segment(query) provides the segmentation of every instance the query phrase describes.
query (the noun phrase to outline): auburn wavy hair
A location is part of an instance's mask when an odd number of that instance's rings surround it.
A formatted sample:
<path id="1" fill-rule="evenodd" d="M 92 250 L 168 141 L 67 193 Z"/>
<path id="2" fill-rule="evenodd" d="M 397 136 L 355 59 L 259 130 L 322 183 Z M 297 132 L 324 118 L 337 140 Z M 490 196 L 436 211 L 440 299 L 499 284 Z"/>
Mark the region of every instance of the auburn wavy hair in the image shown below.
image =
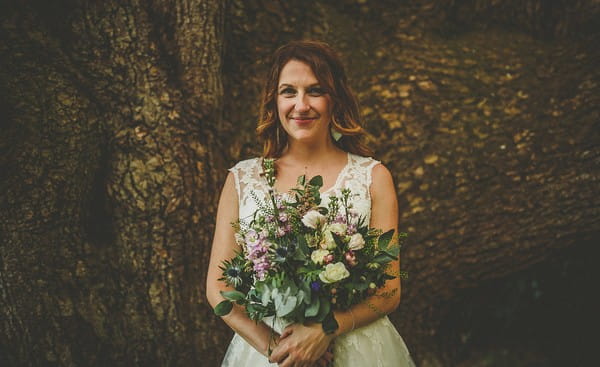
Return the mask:
<path id="1" fill-rule="evenodd" d="M 287 144 L 287 134 L 280 124 L 277 109 L 278 84 L 281 70 L 291 60 L 296 60 L 306 63 L 315 75 L 320 85 L 330 96 L 333 104 L 332 126 L 343 135 L 338 141 L 333 140 L 336 145 L 342 149 L 351 153 L 364 156 L 372 156 L 373 152 L 367 146 L 364 141 L 367 134 L 363 128 L 357 100 L 347 83 L 347 77 L 339 57 L 335 51 L 325 42 L 303 40 L 301 41 L 293 41 L 277 49 L 273 56 L 270 70 L 264 87 L 261 104 L 257 129 L 258 136 L 263 142 L 263 156 L 269 158 L 276 158 L 280 156 Z"/>

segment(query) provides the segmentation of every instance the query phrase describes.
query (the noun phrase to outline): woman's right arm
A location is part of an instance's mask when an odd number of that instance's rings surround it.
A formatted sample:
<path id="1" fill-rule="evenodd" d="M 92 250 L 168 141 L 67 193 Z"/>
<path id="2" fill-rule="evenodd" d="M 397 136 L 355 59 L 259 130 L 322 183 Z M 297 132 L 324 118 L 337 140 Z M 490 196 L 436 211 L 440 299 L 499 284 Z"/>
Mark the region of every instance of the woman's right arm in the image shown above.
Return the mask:
<path id="1" fill-rule="evenodd" d="M 230 171 L 223 188 L 219 201 L 214 235 L 207 277 L 206 291 L 207 299 L 213 308 L 224 299 L 219 291 L 234 290 L 222 281 L 217 280 L 222 277 L 222 271 L 219 267 L 224 260 L 228 260 L 234 257 L 236 252 L 240 250 L 234 239 L 234 230 L 231 224 L 237 221 L 239 216 L 238 210 L 238 196 L 234 184 L 234 176 Z M 260 353 L 267 355 L 272 331 L 268 326 L 261 322 L 249 319 L 242 306 L 234 304 L 233 310 L 222 318 L 233 330 L 243 338 Z M 270 348 L 274 348 L 273 342 Z"/>

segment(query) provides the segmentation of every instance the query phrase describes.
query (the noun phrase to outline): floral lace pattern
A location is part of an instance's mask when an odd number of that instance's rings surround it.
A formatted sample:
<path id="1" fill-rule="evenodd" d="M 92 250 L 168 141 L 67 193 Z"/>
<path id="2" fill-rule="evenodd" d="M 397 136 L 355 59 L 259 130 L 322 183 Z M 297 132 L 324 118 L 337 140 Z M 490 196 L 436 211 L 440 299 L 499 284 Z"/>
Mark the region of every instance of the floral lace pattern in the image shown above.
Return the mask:
<path id="1" fill-rule="evenodd" d="M 370 219 L 370 205 L 371 201 L 369 188 L 372 180 L 372 168 L 380 162 L 368 157 L 364 157 L 348 153 L 347 163 L 339 174 L 334 185 L 321 193 L 322 199 L 321 206 L 327 206 L 330 195 L 339 195 L 342 189 L 347 188 L 357 195 L 353 200 L 359 213 Z M 257 208 L 256 200 L 263 201 L 265 198 L 269 188 L 265 178 L 261 176 L 262 170 L 262 158 L 253 158 L 239 162 L 233 167 L 229 169 L 233 174 L 239 201 L 239 217 L 241 221 L 250 219 Z"/>
<path id="2" fill-rule="evenodd" d="M 387 315 L 373 322 L 337 338 L 334 345 L 334 367 L 349 367 L 353 366 L 370 367 L 415 367 L 403 340 L 387 317 Z M 355 195 L 353 202 L 357 211 L 369 221 L 371 209 L 370 187 L 372 180 L 372 168 L 380 162 L 368 157 L 364 157 L 348 153 L 348 160 L 346 165 L 341 171 L 334 185 L 321 193 L 322 206 L 327 206 L 330 195 L 339 195 L 342 189 L 347 188 Z M 250 220 L 257 208 L 257 201 L 262 202 L 266 197 L 269 187 L 265 178 L 261 176 L 262 170 L 262 158 L 254 158 L 240 162 L 230 169 L 233 174 L 239 202 L 239 217 L 241 221 Z M 258 352 L 239 335 L 235 333 L 221 367 L 276 367 L 278 364 L 270 364 L 265 356 Z M 275 329 L 282 329 L 282 324 Z"/>

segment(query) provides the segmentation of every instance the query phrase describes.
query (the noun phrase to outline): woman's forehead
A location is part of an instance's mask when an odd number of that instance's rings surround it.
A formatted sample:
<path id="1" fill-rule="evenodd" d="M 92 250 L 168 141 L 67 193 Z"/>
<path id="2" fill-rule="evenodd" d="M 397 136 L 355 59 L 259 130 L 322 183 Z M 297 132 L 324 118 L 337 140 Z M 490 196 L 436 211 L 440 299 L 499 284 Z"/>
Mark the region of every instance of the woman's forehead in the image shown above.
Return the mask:
<path id="1" fill-rule="evenodd" d="M 301 61 L 295 60 L 290 60 L 285 64 L 280 73 L 279 80 L 279 85 L 285 84 L 296 85 L 305 85 L 318 84 L 319 82 L 311 67 L 307 64 Z"/>

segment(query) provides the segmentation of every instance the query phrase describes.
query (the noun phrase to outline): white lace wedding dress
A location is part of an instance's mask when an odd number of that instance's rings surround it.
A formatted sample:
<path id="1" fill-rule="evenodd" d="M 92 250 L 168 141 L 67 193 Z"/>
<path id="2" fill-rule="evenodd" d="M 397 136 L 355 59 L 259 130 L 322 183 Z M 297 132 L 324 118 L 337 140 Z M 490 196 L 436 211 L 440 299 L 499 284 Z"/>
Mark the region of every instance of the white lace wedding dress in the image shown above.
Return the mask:
<path id="1" fill-rule="evenodd" d="M 334 367 L 415 367 L 403 340 L 388 318 L 384 316 L 369 324 L 338 337 L 334 342 Z M 331 194 L 339 191 L 343 188 L 349 188 L 357 197 L 353 198 L 356 208 L 369 219 L 371 205 L 369 189 L 371 182 L 371 170 L 379 162 L 372 159 L 348 153 L 348 162 L 339 175 L 334 185 L 322 193 L 322 206 L 327 206 Z M 256 199 L 262 200 L 266 197 L 268 187 L 265 178 L 261 176 L 262 168 L 262 158 L 255 158 L 240 162 L 230 169 L 235 178 L 235 184 L 239 200 L 239 216 L 241 220 L 250 219 L 257 208 Z M 221 367 L 276 367 L 276 364 L 270 364 L 267 358 L 253 348 L 239 335 L 235 334 L 227 351 Z M 278 323 L 275 327 L 276 331 L 280 332 L 284 325 Z M 266 321 L 267 325 L 271 325 L 271 321 Z"/>

